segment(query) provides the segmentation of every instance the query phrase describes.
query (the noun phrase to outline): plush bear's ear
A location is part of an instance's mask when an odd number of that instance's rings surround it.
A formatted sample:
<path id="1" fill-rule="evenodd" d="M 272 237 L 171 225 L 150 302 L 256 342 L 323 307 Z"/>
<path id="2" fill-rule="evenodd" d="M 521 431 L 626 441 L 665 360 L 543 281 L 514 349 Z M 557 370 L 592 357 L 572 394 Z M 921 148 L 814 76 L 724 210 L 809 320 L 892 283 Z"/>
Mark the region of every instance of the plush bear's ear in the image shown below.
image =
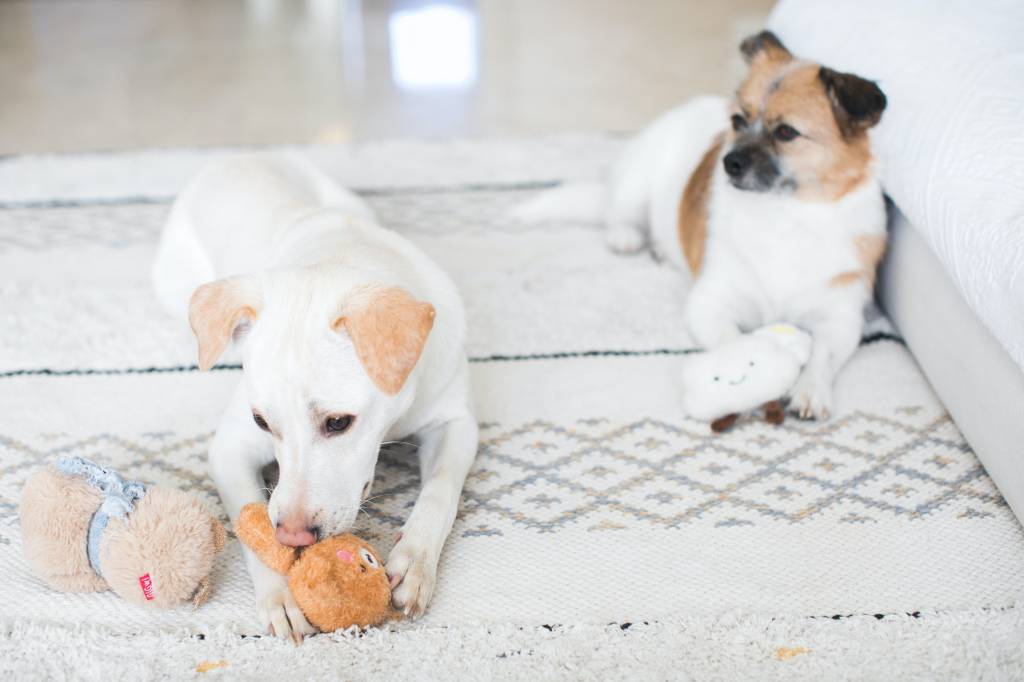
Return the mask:
<path id="1" fill-rule="evenodd" d="M 270 522 L 265 504 L 251 503 L 243 507 L 234 525 L 236 535 L 263 563 L 276 572 L 283 575 L 287 574 L 297 557 L 295 548 L 284 546 L 277 542 L 274 529 Z"/>
<path id="2" fill-rule="evenodd" d="M 208 575 L 200 581 L 196 591 L 193 595 L 192 600 L 192 604 L 193 608 L 197 609 L 209 600 L 212 590 Z"/>
<path id="3" fill-rule="evenodd" d="M 226 531 L 223 525 L 218 520 L 211 517 L 211 523 L 212 539 L 215 552 L 218 553 L 223 550 L 226 542 Z"/>

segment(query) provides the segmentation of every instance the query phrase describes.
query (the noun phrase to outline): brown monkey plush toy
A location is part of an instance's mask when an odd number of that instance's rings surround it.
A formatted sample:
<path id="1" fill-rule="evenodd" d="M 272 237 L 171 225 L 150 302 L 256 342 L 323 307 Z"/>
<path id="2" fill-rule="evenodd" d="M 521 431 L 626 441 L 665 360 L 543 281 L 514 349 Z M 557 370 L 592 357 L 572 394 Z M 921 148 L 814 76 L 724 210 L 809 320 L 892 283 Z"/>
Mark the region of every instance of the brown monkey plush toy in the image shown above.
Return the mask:
<path id="1" fill-rule="evenodd" d="M 309 622 L 325 633 L 355 625 L 364 628 L 400 618 L 401 614 L 391 607 L 391 589 L 384 567 L 372 546 L 351 534 L 330 537 L 310 546 L 299 549 L 278 544 L 264 504 L 253 504 L 244 506 L 234 527 L 239 538 L 267 566 L 288 578 L 289 586 L 296 602 Z"/>

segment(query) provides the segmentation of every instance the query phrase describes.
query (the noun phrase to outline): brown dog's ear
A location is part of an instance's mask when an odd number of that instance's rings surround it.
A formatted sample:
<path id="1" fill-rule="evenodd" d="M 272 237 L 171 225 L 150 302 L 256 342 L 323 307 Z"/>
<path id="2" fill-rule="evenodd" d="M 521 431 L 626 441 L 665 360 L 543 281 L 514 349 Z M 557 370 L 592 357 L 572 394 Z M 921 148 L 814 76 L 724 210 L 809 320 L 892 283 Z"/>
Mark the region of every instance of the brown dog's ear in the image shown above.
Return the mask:
<path id="1" fill-rule="evenodd" d="M 213 366 L 228 344 L 236 328 L 243 318 L 255 320 L 262 304 L 258 281 L 253 276 L 239 276 L 215 281 L 200 286 L 193 294 L 190 302 L 189 321 L 198 343 L 198 364 L 203 372 Z"/>
<path id="2" fill-rule="evenodd" d="M 418 361 L 434 321 L 435 311 L 431 304 L 418 301 L 404 290 L 396 287 L 368 287 L 356 294 L 344 307 L 332 326 L 335 331 L 345 331 L 351 339 L 360 362 L 375 385 L 386 394 L 394 395 L 399 392 Z"/>
<path id="3" fill-rule="evenodd" d="M 774 61 L 784 62 L 792 59 L 792 55 L 773 32 L 766 30 L 751 36 L 743 40 L 740 45 L 740 51 L 748 65 L 756 59 L 762 57 Z"/>
<path id="4" fill-rule="evenodd" d="M 819 69 L 819 78 L 829 98 L 839 128 L 846 138 L 862 132 L 878 123 L 887 104 L 887 99 L 876 83 L 852 74 L 835 71 L 826 67 Z"/>
<path id="5" fill-rule="evenodd" d="M 240 541 L 250 549 L 263 563 L 276 572 L 283 575 L 287 574 L 298 554 L 294 548 L 285 546 L 277 542 L 274 529 L 271 524 L 265 504 L 249 503 L 242 508 L 234 525 L 234 530 Z"/>

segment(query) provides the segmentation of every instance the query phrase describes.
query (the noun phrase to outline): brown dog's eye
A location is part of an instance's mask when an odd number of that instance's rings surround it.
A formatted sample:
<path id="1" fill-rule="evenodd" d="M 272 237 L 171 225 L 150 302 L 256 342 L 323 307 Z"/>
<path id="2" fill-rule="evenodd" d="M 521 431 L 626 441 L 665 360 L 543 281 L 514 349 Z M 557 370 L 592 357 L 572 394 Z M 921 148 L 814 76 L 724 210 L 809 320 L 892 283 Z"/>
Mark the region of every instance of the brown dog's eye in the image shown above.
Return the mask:
<path id="1" fill-rule="evenodd" d="M 731 123 L 734 130 L 735 131 L 739 132 L 746 129 L 748 124 L 744 117 L 739 114 L 733 114 L 731 118 Z"/>
<path id="2" fill-rule="evenodd" d="M 328 435 L 334 435 L 342 433 L 348 430 L 354 421 L 353 415 L 342 415 L 327 418 L 324 424 L 324 428 Z"/>
<path id="3" fill-rule="evenodd" d="M 792 127 L 786 124 L 782 124 L 776 127 L 773 134 L 776 139 L 782 141 L 790 141 L 799 136 L 799 132 Z"/>
<path id="4" fill-rule="evenodd" d="M 268 432 L 270 431 L 268 424 L 264 418 L 259 414 L 253 411 L 253 419 L 257 426 L 261 429 Z"/>

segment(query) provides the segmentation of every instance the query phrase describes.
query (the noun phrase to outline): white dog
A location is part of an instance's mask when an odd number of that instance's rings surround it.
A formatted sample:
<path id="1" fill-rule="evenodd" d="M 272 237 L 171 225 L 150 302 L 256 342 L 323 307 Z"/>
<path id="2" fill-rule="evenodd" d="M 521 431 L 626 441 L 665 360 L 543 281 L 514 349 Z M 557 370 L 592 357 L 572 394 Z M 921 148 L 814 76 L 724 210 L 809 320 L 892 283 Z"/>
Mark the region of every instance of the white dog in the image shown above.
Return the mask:
<path id="1" fill-rule="evenodd" d="M 232 520 L 244 504 L 265 499 L 262 469 L 276 460 L 280 477 L 269 498 L 269 514 L 282 544 L 302 546 L 349 529 L 369 492 L 380 447 L 386 442 L 417 436 L 422 489 L 387 563 L 395 605 L 414 617 L 423 611 L 432 595 L 439 556 L 454 521 L 463 484 L 477 449 L 477 426 L 473 414 L 467 359 L 464 352 L 465 314 L 456 287 L 432 260 L 402 237 L 377 225 L 369 207 L 307 164 L 285 157 L 243 157 L 211 164 L 197 176 L 176 200 L 164 231 L 153 274 L 158 294 L 169 310 L 188 315 L 198 342 L 200 369 L 210 368 L 233 338 L 241 342 L 244 375 L 222 419 L 210 451 L 210 470 Z M 284 579 L 246 552 L 263 621 L 275 634 L 298 638 L 313 631 L 292 599 Z"/>
<path id="2" fill-rule="evenodd" d="M 618 252 L 635 252 L 648 243 L 656 255 L 688 272 L 693 282 L 686 301 L 686 322 L 695 342 L 711 349 L 763 324 L 784 321 L 804 327 L 814 338 L 812 354 L 791 393 L 796 411 L 803 417 L 828 417 L 833 379 L 860 343 L 864 307 L 871 297 L 875 268 L 884 251 L 886 217 L 882 190 L 875 176 L 867 130 L 880 120 L 887 99 L 874 82 L 794 57 L 771 32 L 762 32 L 742 42 L 741 51 L 751 68 L 733 99 L 699 98 L 661 116 L 629 144 L 608 185 L 592 189 L 580 184 L 552 192 L 516 210 L 519 219 L 595 218 L 594 207 L 602 206 L 609 246 Z"/>

